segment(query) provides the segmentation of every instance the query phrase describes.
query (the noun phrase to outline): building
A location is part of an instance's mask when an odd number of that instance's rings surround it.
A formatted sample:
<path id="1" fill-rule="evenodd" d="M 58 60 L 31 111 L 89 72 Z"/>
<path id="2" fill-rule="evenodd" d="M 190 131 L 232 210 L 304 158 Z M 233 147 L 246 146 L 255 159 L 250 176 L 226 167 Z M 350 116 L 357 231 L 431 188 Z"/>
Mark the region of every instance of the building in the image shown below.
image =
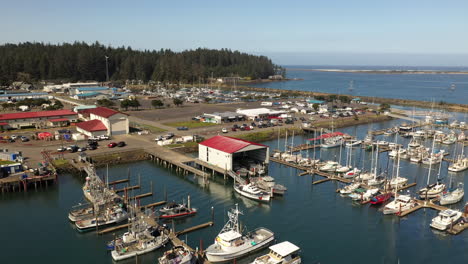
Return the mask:
<path id="1" fill-rule="evenodd" d="M 80 117 L 86 120 L 86 121 L 77 124 L 77 130 L 82 133 L 88 136 L 104 135 L 120 135 L 129 133 L 129 121 L 127 115 L 118 111 L 103 107 L 96 107 L 98 108 L 85 109 L 79 111 Z"/>
<path id="2" fill-rule="evenodd" d="M 55 110 L 51 111 L 27 112 L 0 114 L 0 123 L 7 123 L 7 127 L 13 128 L 34 127 L 38 128 L 52 126 L 54 125 L 54 121 L 57 124 L 62 122 L 76 122 L 78 115 L 74 112 L 70 110 Z"/>
<path id="3" fill-rule="evenodd" d="M 245 120 L 245 116 L 243 114 L 239 114 L 235 112 L 224 112 L 220 113 L 218 112 L 214 112 L 216 113 L 208 114 L 204 113 L 201 120 L 204 122 L 211 123 L 221 124 L 224 123 L 241 121 Z"/>
<path id="4" fill-rule="evenodd" d="M 282 110 L 273 110 L 266 108 L 257 108 L 255 109 L 238 109 L 236 112 L 245 116 L 246 116 L 246 118 L 250 120 L 254 120 L 258 118 L 271 118 L 278 117 L 282 114 L 288 113 L 286 111 Z"/>
<path id="5" fill-rule="evenodd" d="M 12 101 L 20 101 L 26 99 L 40 99 L 38 98 L 47 99 L 51 99 L 51 96 L 48 95 L 48 93 L 8 93 L 6 94 L 0 94 L 0 101 L 5 101 L 3 102 Z"/>
<path id="6" fill-rule="evenodd" d="M 199 143 L 199 159 L 202 161 L 226 170 L 233 170 L 235 164 L 238 160 L 245 159 L 250 159 L 260 163 L 267 164 L 269 163 L 269 147 L 265 145 L 231 137 L 221 136 L 216 136 Z"/>
<path id="7" fill-rule="evenodd" d="M 50 92 L 61 93 L 69 92 L 73 89 L 75 88 L 88 87 L 94 87 L 99 86 L 99 83 L 97 82 L 88 82 L 86 83 L 69 83 L 54 85 L 48 85 L 44 86 L 43 90 L 46 92 Z"/>

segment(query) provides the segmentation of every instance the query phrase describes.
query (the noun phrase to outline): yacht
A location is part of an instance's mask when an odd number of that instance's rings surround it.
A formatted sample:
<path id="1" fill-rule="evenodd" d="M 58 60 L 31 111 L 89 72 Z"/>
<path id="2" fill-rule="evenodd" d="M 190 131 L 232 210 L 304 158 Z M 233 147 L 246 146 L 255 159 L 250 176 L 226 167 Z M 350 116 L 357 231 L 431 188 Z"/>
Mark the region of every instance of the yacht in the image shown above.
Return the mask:
<path id="1" fill-rule="evenodd" d="M 158 263 L 161 264 L 193 264 L 197 263 L 196 256 L 195 258 L 194 253 L 182 246 L 177 246 L 168 251 L 165 252 L 163 256 L 158 259 Z"/>
<path id="2" fill-rule="evenodd" d="M 433 228 L 443 231 L 450 227 L 454 224 L 461 218 L 462 214 L 460 211 L 449 209 L 447 209 L 440 212 L 439 213 L 436 217 L 432 219 L 430 226 Z"/>
<path id="3" fill-rule="evenodd" d="M 284 195 L 287 190 L 285 186 L 278 184 L 275 183 L 275 179 L 273 177 L 269 176 L 264 176 L 262 177 L 256 177 L 250 178 L 250 181 L 255 184 L 258 188 L 269 193 L 271 192 L 275 195 Z"/>
<path id="4" fill-rule="evenodd" d="M 234 190 L 241 195 L 251 199 L 259 201 L 266 202 L 270 201 L 271 197 L 272 196 L 268 193 L 261 190 L 251 183 L 247 184 L 243 184 L 235 183 L 234 186 Z"/>
<path id="5" fill-rule="evenodd" d="M 271 244 L 274 240 L 274 232 L 262 227 L 245 234 L 241 230 L 238 220 L 239 214 L 243 214 L 238 210 L 238 206 L 236 203 L 236 208 L 228 213 L 229 220 L 222 229 L 216 238 L 213 244 L 208 247 L 205 252 L 205 255 L 208 260 L 213 263 L 230 261 L 250 254 L 253 252 L 264 248 Z"/>
<path id="6" fill-rule="evenodd" d="M 414 207 L 414 205 L 410 196 L 408 195 L 398 195 L 393 201 L 387 204 L 384 208 L 383 213 L 386 214 L 395 214 L 400 212 L 405 211 Z"/>
<path id="7" fill-rule="evenodd" d="M 259 257 L 254 260 L 251 264 L 301 264 L 301 258 L 298 253 L 299 253 L 300 248 L 293 244 L 287 241 L 269 247 L 270 251 L 268 254 Z"/>
<path id="8" fill-rule="evenodd" d="M 459 185 L 455 190 L 451 191 L 449 191 L 441 196 L 440 203 L 441 205 L 445 205 L 454 204 L 462 200 L 464 196 L 464 187 L 463 183 L 459 183 Z"/>

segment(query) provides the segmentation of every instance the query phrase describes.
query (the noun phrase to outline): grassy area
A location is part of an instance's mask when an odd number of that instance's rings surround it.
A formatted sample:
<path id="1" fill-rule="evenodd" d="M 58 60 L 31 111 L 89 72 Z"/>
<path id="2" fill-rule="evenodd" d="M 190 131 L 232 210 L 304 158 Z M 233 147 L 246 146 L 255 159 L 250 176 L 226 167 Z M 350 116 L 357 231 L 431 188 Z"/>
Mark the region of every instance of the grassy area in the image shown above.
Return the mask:
<path id="1" fill-rule="evenodd" d="M 133 127 L 137 128 L 141 130 L 147 130 L 151 132 L 152 133 L 159 133 L 167 131 L 165 129 L 150 125 L 137 123 L 131 123 L 131 127 Z"/>
<path id="2" fill-rule="evenodd" d="M 213 126 L 218 124 L 210 123 L 208 123 L 196 121 L 186 121 L 184 122 L 175 122 L 165 123 L 163 124 L 168 126 L 175 127 L 182 127 L 195 128 Z"/>
<path id="3" fill-rule="evenodd" d="M 17 163 L 13 161 L 2 160 L 0 160 L 0 165 L 7 165 Z"/>

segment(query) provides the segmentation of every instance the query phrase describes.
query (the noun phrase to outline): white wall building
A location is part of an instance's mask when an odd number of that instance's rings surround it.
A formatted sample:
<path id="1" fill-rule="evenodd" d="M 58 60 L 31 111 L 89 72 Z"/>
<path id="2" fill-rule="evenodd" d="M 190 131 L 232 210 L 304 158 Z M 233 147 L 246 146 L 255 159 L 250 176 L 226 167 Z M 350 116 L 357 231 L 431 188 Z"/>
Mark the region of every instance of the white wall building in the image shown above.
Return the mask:
<path id="1" fill-rule="evenodd" d="M 89 135 L 90 132 L 94 132 L 97 134 L 103 133 L 102 131 L 103 125 L 106 129 L 105 134 L 111 136 L 117 135 L 128 134 L 129 132 L 129 123 L 128 116 L 125 114 L 108 108 L 102 107 L 98 107 L 93 109 L 86 109 L 79 112 L 81 117 L 88 121 L 80 123 L 83 129 L 89 128 L 92 130 L 94 129 L 95 131 L 87 131 Z M 86 122 L 90 122 L 93 121 L 88 128 L 86 125 Z M 98 122 L 102 123 L 102 127 Z"/>

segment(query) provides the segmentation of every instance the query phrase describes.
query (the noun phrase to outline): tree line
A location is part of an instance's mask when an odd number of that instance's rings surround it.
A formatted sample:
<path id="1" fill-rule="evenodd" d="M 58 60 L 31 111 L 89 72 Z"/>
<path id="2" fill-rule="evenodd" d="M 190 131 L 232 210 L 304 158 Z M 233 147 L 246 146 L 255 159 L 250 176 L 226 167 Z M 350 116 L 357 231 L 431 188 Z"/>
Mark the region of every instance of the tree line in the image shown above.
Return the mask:
<path id="1" fill-rule="evenodd" d="M 129 47 L 116 47 L 105 46 L 97 42 L 90 44 L 83 42 L 52 44 L 24 42 L 26 43 L 0 45 L 0 85 L 8 85 L 14 80 L 32 82 L 43 80 L 82 81 L 89 80 L 106 81 L 106 55 L 108 59 L 108 73 L 111 81 L 133 80 L 171 82 L 195 83 L 206 80 L 212 75 L 216 77 L 230 77 L 234 76 L 247 77 L 255 79 L 264 78 L 276 74 L 284 74 L 284 69 L 272 63 L 270 59 L 264 56 L 258 56 L 227 49 L 218 50 L 201 48 L 179 52 L 175 52 L 168 49 L 154 50 L 135 50 Z"/>

